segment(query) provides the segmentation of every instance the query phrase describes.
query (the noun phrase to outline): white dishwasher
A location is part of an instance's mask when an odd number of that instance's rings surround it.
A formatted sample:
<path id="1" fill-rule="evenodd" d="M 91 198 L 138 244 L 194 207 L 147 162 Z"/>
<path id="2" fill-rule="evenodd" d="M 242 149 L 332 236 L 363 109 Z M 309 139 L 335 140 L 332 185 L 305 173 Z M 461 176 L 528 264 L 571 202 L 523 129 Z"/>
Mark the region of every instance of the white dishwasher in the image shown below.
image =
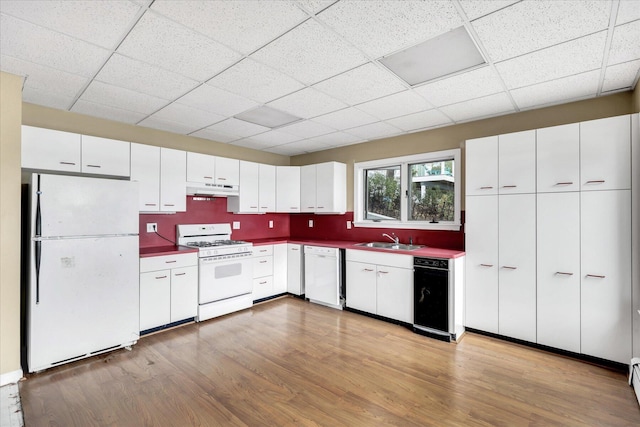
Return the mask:
<path id="1" fill-rule="evenodd" d="M 341 296 L 341 269 L 340 250 L 337 248 L 304 245 L 304 252 L 305 290 L 305 297 L 311 302 L 320 304 L 341 310 L 343 306 Z"/>

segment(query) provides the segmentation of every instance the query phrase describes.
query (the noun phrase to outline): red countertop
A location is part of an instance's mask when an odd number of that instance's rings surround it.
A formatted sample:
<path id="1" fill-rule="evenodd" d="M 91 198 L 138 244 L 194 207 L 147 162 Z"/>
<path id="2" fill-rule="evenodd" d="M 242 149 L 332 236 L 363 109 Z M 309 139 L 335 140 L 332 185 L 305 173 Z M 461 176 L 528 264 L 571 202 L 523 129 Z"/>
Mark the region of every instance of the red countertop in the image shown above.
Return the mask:
<path id="1" fill-rule="evenodd" d="M 139 248 L 139 256 L 142 258 L 147 257 L 168 255 L 198 252 L 198 248 L 191 248 L 182 246 L 170 245 L 165 246 L 149 247 Z"/>

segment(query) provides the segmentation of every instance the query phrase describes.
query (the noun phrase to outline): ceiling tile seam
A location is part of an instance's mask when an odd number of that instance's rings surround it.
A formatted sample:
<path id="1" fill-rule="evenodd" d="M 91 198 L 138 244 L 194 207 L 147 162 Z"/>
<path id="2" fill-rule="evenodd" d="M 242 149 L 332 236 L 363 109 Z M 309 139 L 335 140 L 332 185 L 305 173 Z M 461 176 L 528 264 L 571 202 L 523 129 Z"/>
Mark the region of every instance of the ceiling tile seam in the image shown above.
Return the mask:
<path id="1" fill-rule="evenodd" d="M 128 36 L 144 15 L 148 10 L 148 8 L 143 6 L 139 6 L 139 10 L 136 14 L 123 34 L 115 44 L 115 46 L 102 64 L 93 75 L 89 78 L 87 82 L 78 92 L 78 93 L 72 101 L 67 110 L 71 110 L 80 98 L 86 91 L 91 84 L 96 78 L 101 71 L 116 52 L 118 48 Z"/>
<path id="2" fill-rule="evenodd" d="M 514 99 L 501 75 L 498 71 L 494 62 L 489 55 L 480 38 L 461 5 L 459 0 L 451 0 L 454 6 L 463 20 L 463 24 L 470 36 L 476 46 L 487 63 L 491 68 L 493 72 L 498 78 L 498 80 L 513 107 L 516 112 L 520 111 L 519 107 Z"/>
<path id="3" fill-rule="evenodd" d="M 597 96 L 601 96 L 604 83 L 606 71 L 608 65 L 610 50 L 618 12 L 619 8 L 619 0 L 612 0 L 611 5 L 609 21 L 609 25 L 606 38 L 603 55 L 601 68 L 596 95 Z"/>
<path id="4" fill-rule="evenodd" d="M 522 2 L 524 0 L 520 0 L 515 2 L 499 8 L 490 12 L 484 14 L 480 16 L 478 16 L 469 22 L 477 21 L 478 20 L 499 12 L 517 5 L 517 4 Z M 466 11 L 465 14 L 466 16 Z"/>
<path id="5" fill-rule="evenodd" d="M 311 10 L 307 10 L 307 8 L 297 1 L 295 3 L 302 11 L 306 13 L 311 17 L 323 12 L 337 3 L 338 3 L 338 0 L 335 0 L 328 5 L 324 7 L 320 10 L 316 12 L 314 12 Z"/>

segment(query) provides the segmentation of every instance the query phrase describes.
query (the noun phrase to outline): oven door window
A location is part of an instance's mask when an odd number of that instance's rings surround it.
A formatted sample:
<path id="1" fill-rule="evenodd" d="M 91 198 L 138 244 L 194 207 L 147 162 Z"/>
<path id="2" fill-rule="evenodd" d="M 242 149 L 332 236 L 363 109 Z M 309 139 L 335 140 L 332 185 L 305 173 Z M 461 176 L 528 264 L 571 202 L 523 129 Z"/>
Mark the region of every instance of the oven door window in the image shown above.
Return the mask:
<path id="1" fill-rule="evenodd" d="M 216 301 L 246 294 L 252 292 L 253 283 L 252 260 L 249 256 L 238 260 L 229 260 L 201 259 L 199 270 L 199 303 L 204 304 Z"/>
<path id="2" fill-rule="evenodd" d="M 221 279 L 230 278 L 236 276 L 240 276 L 242 273 L 242 267 L 243 267 L 242 263 L 236 263 L 232 264 L 227 264 L 215 266 L 215 271 L 214 275 L 215 279 Z"/>

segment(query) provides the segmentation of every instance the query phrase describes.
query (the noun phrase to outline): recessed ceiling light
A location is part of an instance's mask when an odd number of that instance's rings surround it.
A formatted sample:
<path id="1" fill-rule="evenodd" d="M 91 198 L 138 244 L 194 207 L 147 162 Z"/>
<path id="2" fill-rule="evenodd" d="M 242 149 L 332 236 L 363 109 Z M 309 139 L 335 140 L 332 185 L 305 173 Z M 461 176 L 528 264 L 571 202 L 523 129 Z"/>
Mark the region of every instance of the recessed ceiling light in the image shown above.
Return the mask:
<path id="1" fill-rule="evenodd" d="M 265 106 L 261 106 L 243 112 L 234 116 L 236 119 L 271 128 L 274 128 L 286 125 L 301 120 L 301 118 L 279 110 Z"/>
<path id="2" fill-rule="evenodd" d="M 412 86 L 465 70 L 485 63 L 484 59 L 464 27 L 460 27 L 417 45 L 383 58 L 380 62 L 405 81 Z"/>

